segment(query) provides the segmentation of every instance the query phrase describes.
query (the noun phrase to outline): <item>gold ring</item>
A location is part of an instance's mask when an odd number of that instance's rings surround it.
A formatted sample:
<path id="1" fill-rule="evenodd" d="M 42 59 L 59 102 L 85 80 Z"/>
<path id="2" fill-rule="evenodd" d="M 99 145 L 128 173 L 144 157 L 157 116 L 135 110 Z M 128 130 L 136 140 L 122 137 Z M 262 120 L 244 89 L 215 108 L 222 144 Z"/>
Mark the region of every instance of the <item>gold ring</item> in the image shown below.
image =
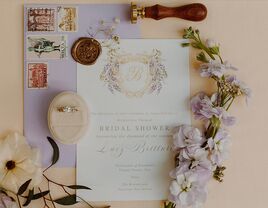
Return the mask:
<path id="1" fill-rule="evenodd" d="M 59 106 L 61 107 L 57 107 L 58 112 L 62 112 L 71 113 L 76 112 L 79 110 L 74 106 Z"/>

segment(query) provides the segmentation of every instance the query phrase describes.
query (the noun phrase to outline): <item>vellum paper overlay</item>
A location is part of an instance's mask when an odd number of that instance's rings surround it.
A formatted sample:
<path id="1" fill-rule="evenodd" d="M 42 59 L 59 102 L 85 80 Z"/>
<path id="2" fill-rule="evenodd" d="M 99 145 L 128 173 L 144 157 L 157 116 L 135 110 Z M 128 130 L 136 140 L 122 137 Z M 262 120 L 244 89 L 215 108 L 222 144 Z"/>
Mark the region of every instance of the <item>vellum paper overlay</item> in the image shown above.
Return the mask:
<path id="1" fill-rule="evenodd" d="M 160 200 L 167 199 L 168 189 L 170 180 L 169 173 L 174 165 L 174 156 L 171 150 L 171 133 L 176 126 L 183 123 L 190 124 L 190 112 L 188 108 L 189 88 L 188 49 L 180 46 L 183 40 L 163 39 L 120 40 L 120 48 L 116 53 L 104 47 L 103 52 L 95 65 L 89 66 L 77 65 L 77 91 L 86 100 L 91 112 L 91 123 L 89 131 L 78 145 L 77 156 L 77 183 L 87 185 L 93 189 L 89 192 L 84 192 L 79 190 L 79 194 L 87 200 L 94 201 L 150 200 Z"/>

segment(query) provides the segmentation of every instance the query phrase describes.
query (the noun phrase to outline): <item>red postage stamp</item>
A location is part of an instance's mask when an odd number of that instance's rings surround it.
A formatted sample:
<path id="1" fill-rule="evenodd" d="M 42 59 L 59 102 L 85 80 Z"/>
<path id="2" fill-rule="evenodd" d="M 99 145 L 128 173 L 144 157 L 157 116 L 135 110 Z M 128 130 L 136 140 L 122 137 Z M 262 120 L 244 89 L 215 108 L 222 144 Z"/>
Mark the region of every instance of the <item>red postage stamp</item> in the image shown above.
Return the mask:
<path id="1" fill-rule="evenodd" d="M 37 31 L 55 31 L 56 25 L 55 14 L 56 16 L 56 9 L 54 8 L 28 8 L 27 11 L 27 23 L 28 31 L 32 32 Z"/>
<path id="2" fill-rule="evenodd" d="M 47 89 L 48 87 L 48 64 L 46 63 L 28 63 L 28 88 L 33 89 Z"/>

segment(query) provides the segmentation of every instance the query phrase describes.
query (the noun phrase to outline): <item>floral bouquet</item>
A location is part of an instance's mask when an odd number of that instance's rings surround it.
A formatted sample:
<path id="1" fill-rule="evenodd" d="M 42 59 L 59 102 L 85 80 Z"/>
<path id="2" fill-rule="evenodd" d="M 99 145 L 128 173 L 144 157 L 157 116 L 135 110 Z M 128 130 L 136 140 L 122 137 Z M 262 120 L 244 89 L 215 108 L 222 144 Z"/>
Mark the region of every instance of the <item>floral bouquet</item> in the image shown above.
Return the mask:
<path id="1" fill-rule="evenodd" d="M 180 207 L 198 207 L 205 202 L 207 195 L 206 187 L 210 179 L 213 178 L 220 182 L 223 182 L 223 171 L 227 168 L 222 165 L 228 155 L 230 140 L 230 136 L 225 127 L 235 124 L 235 117 L 231 116 L 228 111 L 236 98 L 240 96 L 245 96 L 247 102 L 251 95 L 251 90 L 241 81 L 236 78 L 236 76 L 229 74 L 229 72 L 238 70 L 226 61 L 222 59 L 219 45 L 212 40 L 208 40 L 203 44 L 198 30 L 193 30 L 191 27 L 184 30 L 185 33 L 183 38 L 188 39 L 189 43 L 185 43 L 181 46 L 191 46 L 202 51 L 197 56 L 197 60 L 201 62 L 200 69 L 200 73 L 201 77 L 209 78 L 214 80 L 217 87 L 217 91 L 211 95 L 201 92 L 194 96 L 190 101 L 191 109 L 194 115 L 195 119 L 200 120 L 204 122 L 204 131 L 192 126 L 185 125 L 179 126 L 173 137 L 173 147 L 176 154 L 175 158 L 176 168 L 171 171 L 170 175 L 173 179 L 170 186 L 170 190 L 169 203 L 165 203 L 165 208 L 173 208 L 177 205 Z"/>

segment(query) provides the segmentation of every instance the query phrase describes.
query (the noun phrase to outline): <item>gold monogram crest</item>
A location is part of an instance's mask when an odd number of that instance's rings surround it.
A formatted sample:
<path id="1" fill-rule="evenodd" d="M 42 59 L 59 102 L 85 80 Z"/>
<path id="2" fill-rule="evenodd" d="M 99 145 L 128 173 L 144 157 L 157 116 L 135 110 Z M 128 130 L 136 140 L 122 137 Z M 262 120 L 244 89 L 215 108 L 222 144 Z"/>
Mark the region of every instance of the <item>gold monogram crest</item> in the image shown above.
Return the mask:
<path id="1" fill-rule="evenodd" d="M 105 67 L 100 75 L 100 79 L 106 83 L 109 89 L 112 93 L 119 92 L 129 97 L 141 97 L 145 95 L 145 94 L 160 93 L 167 75 L 164 64 L 162 64 L 161 53 L 159 50 L 155 49 L 150 53 L 135 54 L 127 53 L 128 54 L 123 53 L 121 54 L 114 51 L 111 53 L 108 52 L 109 60 Z"/>

